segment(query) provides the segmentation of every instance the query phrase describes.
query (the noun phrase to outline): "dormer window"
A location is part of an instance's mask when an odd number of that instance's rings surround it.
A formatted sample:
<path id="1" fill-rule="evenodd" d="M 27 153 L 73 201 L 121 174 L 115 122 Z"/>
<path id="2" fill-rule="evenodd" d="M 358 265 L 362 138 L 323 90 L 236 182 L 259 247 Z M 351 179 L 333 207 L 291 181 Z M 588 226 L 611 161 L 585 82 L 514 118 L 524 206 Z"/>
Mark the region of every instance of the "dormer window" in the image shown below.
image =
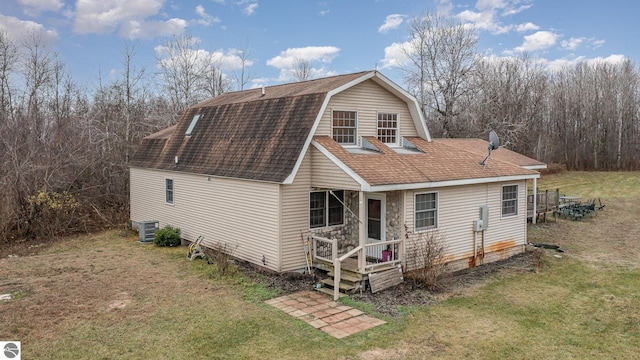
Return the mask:
<path id="1" fill-rule="evenodd" d="M 192 133 L 198 121 L 201 116 L 200 114 L 196 114 L 192 119 L 190 124 L 188 128 L 185 133 L 185 136 L 191 136 Z"/>
<path id="2" fill-rule="evenodd" d="M 397 145 L 398 141 L 398 136 L 397 138 L 398 130 L 398 114 L 392 113 L 377 113 L 377 138 L 382 142 L 386 144 Z"/>
<path id="3" fill-rule="evenodd" d="M 356 127 L 357 125 L 357 113 L 354 111 L 332 111 L 332 127 L 333 139 L 337 142 L 343 145 L 356 145 L 357 133 Z"/>

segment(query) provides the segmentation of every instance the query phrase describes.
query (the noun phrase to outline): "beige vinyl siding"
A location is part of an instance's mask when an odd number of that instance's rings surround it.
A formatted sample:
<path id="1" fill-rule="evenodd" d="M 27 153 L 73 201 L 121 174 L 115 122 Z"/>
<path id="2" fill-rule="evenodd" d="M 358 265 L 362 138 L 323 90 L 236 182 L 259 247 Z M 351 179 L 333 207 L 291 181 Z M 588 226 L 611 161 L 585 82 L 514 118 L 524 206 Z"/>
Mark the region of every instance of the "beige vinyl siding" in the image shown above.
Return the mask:
<path id="1" fill-rule="evenodd" d="M 347 174 L 317 149 L 312 146 L 310 147 L 311 159 L 312 175 L 311 186 L 318 188 L 339 189 L 358 190 L 362 187 L 352 177 Z"/>
<path id="2" fill-rule="evenodd" d="M 315 134 L 332 136 L 332 132 L 331 128 L 332 124 L 332 110 L 357 111 L 357 136 L 377 136 L 377 116 L 378 112 L 390 113 L 398 113 L 399 126 L 399 136 L 418 136 L 417 132 L 406 103 L 371 80 L 367 80 L 355 86 L 336 95 L 331 98 Z"/>
<path id="3" fill-rule="evenodd" d="M 302 269 L 306 266 L 304 249 L 301 237 L 301 229 L 304 234 L 305 240 L 309 229 L 309 197 L 311 178 L 311 156 L 308 152 L 304 158 L 292 184 L 286 185 L 281 185 L 281 212 L 282 216 L 281 229 L 281 267 L 280 271 L 286 271 Z"/>
<path id="4" fill-rule="evenodd" d="M 414 232 L 414 202 L 416 193 L 438 192 L 438 227 L 436 231 L 444 240 L 446 257 L 446 261 L 452 261 L 471 258 L 474 253 L 474 240 L 473 221 L 479 219 L 480 206 L 485 205 L 489 206 L 489 226 L 485 233 L 484 245 L 486 253 L 503 250 L 526 244 L 526 184 L 524 180 L 519 182 L 496 183 L 418 190 L 405 192 L 405 219 L 409 230 Z M 502 218 L 501 213 L 502 185 L 513 185 L 518 184 L 518 215 Z M 421 232 L 411 234 L 406 244 L 408 267 L 412 267 L 411 258 L 409 254 L 413 251 L 414 243 L 420 236 Z M 483 233 L 477 232 L 477 238 L 479 251 Z"/>
<path id="5" fill-rule="evenodd" d="M 191 174 L 131 168 L 131 221 L 138 222 L 148 220 L 158 220 L 161 228 L 167 225 L 180 227 L 183 238 L 193 242 L 200 235 L 205 235 L 204 244 L 210 247 L 217 243 L 224 243 L 233 248 L 237 246 L 234 256 L 262 266 L 263 255 L 268 268 L 278 271 L 278 249 L 279 229 L 278 225 L 279 193 L 279 184 L 219 178 Z M 172 178 L 174 185 L 174 205 L 165 204 L 165 178 Z"/>

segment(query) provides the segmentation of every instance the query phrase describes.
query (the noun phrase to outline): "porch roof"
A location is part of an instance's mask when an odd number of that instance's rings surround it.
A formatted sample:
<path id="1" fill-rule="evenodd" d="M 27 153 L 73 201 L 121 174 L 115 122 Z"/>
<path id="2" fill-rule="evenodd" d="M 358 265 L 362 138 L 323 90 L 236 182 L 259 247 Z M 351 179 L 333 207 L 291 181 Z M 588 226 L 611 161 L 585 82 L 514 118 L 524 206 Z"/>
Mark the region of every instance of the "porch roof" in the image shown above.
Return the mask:
<path id="1" fill-rule="evenodd" d="M 315 136 L 314 145 L 332 161 L 362 185 L 364 189 L 375 190 L 402 188 L 412 188 L 456 185 L 535 178 L 540 177 L 538 172 L 524 167 L 520 164 L 505 161 L 510 156 L 497 157 L 498 152 L 511 152 L 505 148 L 494 151 L 484 167 L 480 163 L 486 155 L 458 147 L 459 143 L 437 140 L 431 142 L 419 137 L 405 138 L 421 151 L 411 153 L 397 152 L 374 137 L 362 137 L 377 148 L 380 152 L 352 153 L 328 136 Z"/>

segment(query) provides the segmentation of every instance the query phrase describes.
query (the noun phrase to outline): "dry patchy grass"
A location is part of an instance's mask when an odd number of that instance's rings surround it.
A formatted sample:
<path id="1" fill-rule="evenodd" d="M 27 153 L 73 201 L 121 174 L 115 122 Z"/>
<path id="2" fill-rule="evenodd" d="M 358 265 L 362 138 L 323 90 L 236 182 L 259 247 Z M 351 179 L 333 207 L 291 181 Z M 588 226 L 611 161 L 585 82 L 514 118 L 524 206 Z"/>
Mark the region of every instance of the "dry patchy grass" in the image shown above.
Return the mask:
<path id="1" fill-rule="evenodd" d="M 384 318 L 388 324 L 338 341 L 263 303 L 264 299 L 273 294 L 242 275 L 222 276 L 203 261 L 186 262 L 184 248 L 163 249 L 137 243 L 134 237 L 120 237 L 114 232 L 71 238 L 52 245 L 29 250 L 32 255 L 0 259 L 0 294 L 12 293 L 15 299 L 0 303 L 0 339 L 21 339 L 25 358 L 50 359 L 62 358 L 95 359 L 213 359 L 218 358 L 261 359 L 462 359 L 503 359 L 635 358 L 640 344 L 640 244 L 637 235 L 640 231 L 640 173 L 565 173 L 545 177 L 540 182 L 542 188 L 559 187 L 564 193 L 591 198 L 601 197 L 608 206 L 595 217 L 579 221 L 563 220 L 529 227 L 529 241 L 560 244 L 567 252 L 556 258 L 554 252 L 546 251 L 539 272 L 527 271 L 521 268 L 496 272 L 469 288 L 456 288 L 455 293 L 430 306 L 399 307 L 401 316 Z M 351 302 L 355 306 L 366 309 L 366 305 Z"/>

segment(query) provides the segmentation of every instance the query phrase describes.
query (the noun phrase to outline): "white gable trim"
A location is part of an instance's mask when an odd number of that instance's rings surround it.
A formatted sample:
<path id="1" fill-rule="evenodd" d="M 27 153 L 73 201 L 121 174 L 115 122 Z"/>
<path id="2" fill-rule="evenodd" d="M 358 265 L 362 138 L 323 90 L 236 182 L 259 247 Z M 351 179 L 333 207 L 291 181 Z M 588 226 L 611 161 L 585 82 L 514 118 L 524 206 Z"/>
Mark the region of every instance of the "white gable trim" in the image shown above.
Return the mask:
<path id="1" fill-rule="evenodd" d="M 522 166 L 523 168 L 531 170 L 547 169 L 547 165 L 546 164 L 543 164 L 539 165 L 526 165 Z"/>
<path id="2" fill-rule="evenodd" d="M 326 97 L 315 120 L 314 124 L 309 134 L 299 155 L 293 170 L 287 178 L 281 183 L 286 184 L 292 184 L 310 145 L 324 113 L 332 96 L 337 94 L 365 81 L 373 78 L 376 83 L 392 93 L 406 102 L 413 120 L 415 126 L 419 135 L 428 141 L 432 141 L 428 130 L 426 126 L 426 122 L 420 109 L 417 99 L 377 71 L 371 71 L 347 83 L 328 92 Z"/>
<path id="3" fill-rule="evenodd" d="M 348 175 L 361 186 L 362 189 L 371 187 L 370 185 L 350 168 L 324 147 L 316 141 L 312 141 L 312 145 Z"/>

